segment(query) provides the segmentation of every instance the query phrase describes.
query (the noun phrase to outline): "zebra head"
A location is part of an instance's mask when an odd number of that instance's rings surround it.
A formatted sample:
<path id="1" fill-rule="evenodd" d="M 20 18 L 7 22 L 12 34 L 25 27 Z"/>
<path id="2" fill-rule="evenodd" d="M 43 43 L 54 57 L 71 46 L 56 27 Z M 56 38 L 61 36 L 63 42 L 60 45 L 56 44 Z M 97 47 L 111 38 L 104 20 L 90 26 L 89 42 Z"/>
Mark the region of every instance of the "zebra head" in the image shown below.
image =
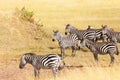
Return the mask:
<path id="1" fill-rule="evenodd" d="M 69 34 L 67 33 L 73 34 L 76 29 L 76 28 L 72 26 L 69 24 L 67 24 L 65 30 L 65 35 Z"/>
<path id="2" fill-rule="evenodd" d="M 102 35 L 105 35 L 110 32 L 115 31 L 111 28 L 110 28 L 106 25 L 102 25 Z"/>
<path id="3" fill-rule="evenodd" d="M 70 28 L 71 28 L 70 24 L 67 24 L 65 30 L 65 34 L 66 36 L 69 32 L 70 34 Z"/>
<path id="4" fill-rule="evenodd" d="M 25 59 L 25 55 L 23 55 L 20 60 L 19 68 L 21 69 L 24 68 L 25 64 L 27 63 Z"/>
<path id="5" fill-rule="evenodd" d="M 36 55 L 32 53 L 25 53 L 27 54 L 23 54 L 20 60 L 19 68 L 21 69 L 25 68 L 24 67 L 27 63 L 31 63 L 32 59 L 31 59 L 33 55 Z"/>
<path id="6" fill-rule="evenodd" d="M 52 41 L 59 40 L 57 41 L 61 40 L 62 36 L 58 30 L 54 31 L 53 29 L 53 36 Z"/>

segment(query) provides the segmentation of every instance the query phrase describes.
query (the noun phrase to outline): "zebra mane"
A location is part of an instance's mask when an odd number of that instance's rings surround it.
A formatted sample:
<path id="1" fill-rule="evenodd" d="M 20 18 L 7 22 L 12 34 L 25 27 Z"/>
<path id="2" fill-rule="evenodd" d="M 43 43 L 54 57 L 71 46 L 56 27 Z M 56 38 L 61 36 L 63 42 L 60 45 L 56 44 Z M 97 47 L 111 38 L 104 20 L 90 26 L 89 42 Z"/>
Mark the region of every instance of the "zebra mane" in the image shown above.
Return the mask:
<path id="1" fill-rule="evenodd" d="M 109 30 L 110 31 L 114 31 L 114 29 L 109 27 L 110 26 L 105 25 L 103 26 L 102 24 L 102 28 L 105 29 Z"/>
<path id="2" fill-rule="evenodd" d="M 57 30 L 53 30 L 54 33 L 58 33 L 60 31 Z"/>
<path id="3" fill-rule="evenodd" d="M 26 53 L 23 55 L 29 55 L 32 56 L 37 54 L 34 53 Z"/>
<path id="4" fill-rule="evenodd" d="M 68 25 L 67 23 L 66 28 L 70 27 L 71 29 L 78 30 L 78 29 L 73 26 L 69 24 Z"/>

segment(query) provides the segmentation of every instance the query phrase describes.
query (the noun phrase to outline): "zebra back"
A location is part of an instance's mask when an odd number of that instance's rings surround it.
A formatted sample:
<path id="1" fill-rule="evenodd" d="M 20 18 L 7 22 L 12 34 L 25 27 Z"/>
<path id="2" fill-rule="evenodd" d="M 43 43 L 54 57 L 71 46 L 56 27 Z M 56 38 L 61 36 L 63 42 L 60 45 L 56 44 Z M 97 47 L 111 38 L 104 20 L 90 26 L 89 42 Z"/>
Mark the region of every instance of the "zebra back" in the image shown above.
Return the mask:
<path id="1" fill-rule="evenodd" d="M 48 68 L 55 67 L 59 67 L 61 62 L 61 58 L 56 54 L 42 55 L 38 55 L 31 53 L 27 53 L 23 54 L 23 56 L 21 58 L 19 67 L 22 69 L 25 65 L 25 64 L 29 63 L 30 64 L 37 68 L 39 67 L 40 68 Z"/>
<path id="2" fill-rule="evenodd" d="M 95 39 L 100 39 L 101 37 L 101 32 L 102 34 L 101 29 L 91 29 L 83 30 L 79 30 L 69 24 L 70 25 L 66 25 L 65 32 L 65 34 L 69 33 L 72 34 L 76 34 L 80 40 L 83 38 L 87 38 L 93 41 L 97 40 Z M 88 28 L 90 28 L 89 26 Z"/>
<path id="3" fill-rule="evenodd" d="M 76 34 L 72 34 L 65 37 L 63 37 L 61 33 L 58 31 L 54 31 L 53 38 L 52 40 L 55 41 L 55 39 L 58 40 L 59 44 L 61 47 L 68 46 L 68 47 L 73 46 L 76 44 L 77 44 L 78 40 L 78 36 Z"/>

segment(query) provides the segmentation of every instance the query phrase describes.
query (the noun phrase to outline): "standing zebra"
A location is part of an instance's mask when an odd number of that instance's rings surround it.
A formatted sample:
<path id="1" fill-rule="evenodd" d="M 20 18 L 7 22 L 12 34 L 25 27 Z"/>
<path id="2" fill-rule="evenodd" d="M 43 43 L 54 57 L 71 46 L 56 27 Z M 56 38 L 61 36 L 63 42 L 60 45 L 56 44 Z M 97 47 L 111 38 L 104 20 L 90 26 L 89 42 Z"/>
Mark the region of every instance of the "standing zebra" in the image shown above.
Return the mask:
<path id="1" fill-rule="evenodd" d="M 62 59 L 63 59 L 65 52 L 65 48 L 70 47 L 72 47 L 72 56 L 75 56 L 76 50 L 78 47 L 78 38 L 76 34 L 72 34 L 66 37 L 63 37 L 60 33 L 59 31 L 52 31 L 54 32 L 52 41 L 58 40 L 61 51 L 61 53 Z"/>
<path id="2" fill-rule="evenodd" d="M 110 42 L 101 42 L 95 43 L 91 41 L 88 39 L 82 39 L 80 44 L 80 48 L 83 48 L 81 47 L 85 46 L 89 49 L 91 49 L 89 50 L 93 53 L 95 61 L 98 61 L 98 53 L 103 55 L 108 53 L 110 55 L 111 59 L 110 66 L 114 63 L 114 55 L 115 51 L 117 56 L 119 53 L 118 48 L 116 43 Z"/>
<path id="3" fill-rule="evenodd" d="M 34 68 L 34 74 L 36 78 L 39 78 L 39 74 L 40 74 L 39 70 L 42 68 L 43 69 L 48 68 L 52 69 L 53 74 L 54 76 L 54 80 L 56 78 L 56 74 L 58 70 L 62 69 L 64 67 L 65 63 L 63 61 L 64 65 L 60 63 L 62 63 L 62 62 L 59 56 L 56 54 L 41 55 L 37 55 L 33 53 L 26 53 L 22 55 L 19 66 L 20 70 L 21 68 L 22 70 L 27 63 L 31 64 Z"/>
<path id="4" fill-rule="evenodd" d="M 103 27 L 102 34 L 107 36 L 107 38 L 104 38 L 110 41 L 116 42 L 120 43 L 120 32 L 116 32 L 112 29 L 110 28 L 106 25 L 103 25 L 105 26 L 101 26 Z"/>
<path id="5" fill-rule="evenodd" d="M 91 26 L 87 26 L 89 27 L 85 30 L 79 30 L 69 24 L 67 24 L 65 29 L 65 33 L 67 36 L 67 33 L 73 34 L 73 33 L 77 35 L 80 41 L 82 38 L 86 38 L 92 40 L 94 42 L 96 42 L 98 40 L 103 39 L 102 36 L 103 38 L 102 33 L 102 29 L 92 29 Z M 104 39 L 103 41 L 105 41 Z"/>

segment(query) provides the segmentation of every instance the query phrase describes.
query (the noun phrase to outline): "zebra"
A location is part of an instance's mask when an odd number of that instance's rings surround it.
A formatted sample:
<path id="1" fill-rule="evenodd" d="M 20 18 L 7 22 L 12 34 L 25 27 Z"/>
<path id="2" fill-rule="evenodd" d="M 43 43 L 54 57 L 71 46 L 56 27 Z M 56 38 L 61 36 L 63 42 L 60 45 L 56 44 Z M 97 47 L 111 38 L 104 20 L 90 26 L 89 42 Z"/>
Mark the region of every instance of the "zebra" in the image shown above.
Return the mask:
<path id="1" fill-rule="evenodd" d="M 63 37 L 61 33 L 57 30 L 55 31 L 53 31 L 53 36 L 52 41 L 58 40 L 56 41 L 58 41 L 61 52 L 62 60 L 64 58 L 65 52 L 65 48 L 70 47 L 72 48 L 72 55 L 74 58 L 76 51 L 77 48 L 78 50 L 78 38 L 76 34 L 72 34 L 66 37 Z"/>
<path id="2" fill-rule="evenodd" d="M 86 30 L 79 30 L 69 24 L 67 24 L 65 29 L 65 33 L 67 35 L 67 33 L 73 34 L 73 33 L 75 34 L 78 35 L 79 40 L 81 40 L 82 38 L 87 38 L 93 41 L 93 42 L 96 42 L 97 40 L 105 39 L 105 38 L 103 38 L 103 36 L 102 36 L 102 28 L 101 29 L 92 29 L 92 27 L 91 26 L 88 26 L 88 28 Z M 106 40 L 103 40 L 105 42 Z M 105 36 L 104 36 L 105 37 Z"/>
<path id="3" fill-rule="evenodd" d="M 108 41 L 112 41 L 118 43 L 116 42 L 120 43 L 120 32 L 116 32 L 112 29 L 110 28 L 106 25 L 103 25 L 105 26 L 101 26 L 103 27 L 102 34 L 107 36 L 107 39 L 106 37 L 104 38 Z"/>
<path id="4" fill-rule="evenodd" d="M 99 62 L 98 61 L 98 54 L 103 54 L 101 55 L 108 54 L 109 54 L 111 59 L 111 61 L 109 65 L 110 67 L 114 62 L 114 53 L 116 53 L 116 55 L 120 55 L 119 54 L 118 48 L 116 43 L 112 42 L 99 42 L 95 43 L 88 39 L 82 39 L 80 43 L 80 47 L 81 49 L 84 45 L 85 46 L 89 49 L 91 49 L 89 50 L 93 53 L 95 61 Z"/>
<path id="5" fill-rule="evenodd" d="M 41 55 L 37 55 L 34 53 L 26 53 L 22 55 L 20 61 L 19 68 L 21 69 L 25 68 L 24 67 L 27 63 L 31 64 L 34 68 L 34 74 L 35 78 L 38 78 L 39 80 L 39 74 L 40 74 L 39 70 L 42 69 L 52 69 L 53 75 L 54 75 L 54 79 L 56 79 L 56 75 L 59 69 L 60 71 L 64 66 L 65 65 L 64 61 L 62 61 L 60 57 L 56 54 Z"/>

